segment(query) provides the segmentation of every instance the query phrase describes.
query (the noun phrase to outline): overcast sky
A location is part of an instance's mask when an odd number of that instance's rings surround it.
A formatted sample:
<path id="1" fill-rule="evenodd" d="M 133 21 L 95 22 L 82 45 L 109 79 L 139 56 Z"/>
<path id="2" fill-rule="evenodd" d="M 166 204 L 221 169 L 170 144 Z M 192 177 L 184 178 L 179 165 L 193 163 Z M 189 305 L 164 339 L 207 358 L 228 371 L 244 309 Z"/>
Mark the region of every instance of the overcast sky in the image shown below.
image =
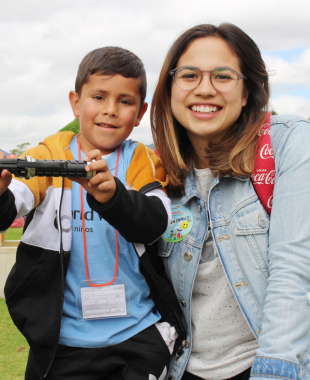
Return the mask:
<path id="1" fill-rule="evenodd" d="M 78 65 L 83 57 L 90 51 L 96 48 L 109 45 L 120 46 L 131 50 L 143 60 L 147 71 L 148 87 L 147 100 L 150 102 L 165 55 L 169 47 L 179 34 L 196 24 L 230 22 L 236 24 L 254 39 L 261 50 L 269 71 L 276 74 L 270 77 L 272 88 L 271 105 L 278 113 L 295 114 L 305 117 L 310 117 L 310 0 L 287 1 L 283 0 L 219 0 L 215 1 L 199 0 L 159 0 L 155 1 L 139 0 L 126 1 L 122 0 L 81 1 L 77 0 L 16 0 L 12 2 L 0 0 L 0 123 L 1 133 L 0 148 L 8 151 L 15 148 L 17 144 L 28 142 L 34 147 L 47 136 L 54 133 L 74 119 L 68 100 L 68 92 L 73 89 Z M 149 124 L 149 112 L 147 112 L 140 126 L 134 130 L 132 138 L 148 143 L 152 141 Z"/>

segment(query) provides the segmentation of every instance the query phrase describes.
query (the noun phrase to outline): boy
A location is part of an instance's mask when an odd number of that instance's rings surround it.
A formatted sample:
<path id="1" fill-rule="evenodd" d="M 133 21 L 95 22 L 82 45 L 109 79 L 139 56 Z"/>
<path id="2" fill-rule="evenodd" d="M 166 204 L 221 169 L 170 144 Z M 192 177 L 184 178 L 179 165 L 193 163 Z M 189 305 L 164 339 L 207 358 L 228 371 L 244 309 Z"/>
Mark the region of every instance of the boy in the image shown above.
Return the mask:
<path id="1" fill-rule="evenodd" d="M 184 330 L 180 321 L 181 313 L 179 305 L 169 284 L 163 276 L 153 243 L 168 227 L 170 215 L 169 200 L 162 189 L 167 185 L 166 174 L 153 152 L 141 144 L 126 140 L 134 127 L 138 125 L 148 106 L 144 101 L 146 91 L 146 79 L 143 64 L 133 53 L 117 47 L 107 47 L 90 52 L 80 64 L 76 80 L 76 89 L 68 94 L 74 115 L 80 119 L 81 133 L 76 137 L 70 132 L 61 132 L 44 140 L 38 147 L 29 150 L 25 153 L 36 159 L 84 159 L 90 163 L 87 170 L 98 172 L 92 179 L 75 179 L 74 183 L 68 179 L 36 177 L 29 180 L 15 179 L 5 170 L 0 175 L 0 230 L 7 228 L 15 218 L 28 214 L 25 231 L 17 252 L 16 263 L 9 276 L 5 288 L 6 301 L 13 320 L 30 344 L 30 349 L 25 380 L 43 379 L 60 380 L 164 379 L 171 355 L 166 344 L 171 344 L 174 325 L 179 335 L 176 346 L 180 344 Z M 168 326 L 166 337 L 164 341 L 158 330 Z M 166 323 L 157 324 L 160 319 Z"/>

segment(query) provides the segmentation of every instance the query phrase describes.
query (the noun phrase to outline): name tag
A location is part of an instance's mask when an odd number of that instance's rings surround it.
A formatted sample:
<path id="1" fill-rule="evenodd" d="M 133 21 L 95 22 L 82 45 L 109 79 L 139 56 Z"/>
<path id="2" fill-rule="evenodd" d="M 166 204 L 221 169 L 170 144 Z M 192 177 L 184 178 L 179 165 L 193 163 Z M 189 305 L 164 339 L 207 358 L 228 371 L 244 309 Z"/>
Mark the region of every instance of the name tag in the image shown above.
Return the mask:
<path id="1" fill-rule="evenodd" d="M 127 312 L 125 292 L 125 288 L 124 284 L 120 284 L 116 285 L 112 285 L 99 287 L 85 287 L 81 288 L 82 311 L 83 315 L 83 319 L 87 319 L 102 318 L 122 316 L 127 316 Z"/>

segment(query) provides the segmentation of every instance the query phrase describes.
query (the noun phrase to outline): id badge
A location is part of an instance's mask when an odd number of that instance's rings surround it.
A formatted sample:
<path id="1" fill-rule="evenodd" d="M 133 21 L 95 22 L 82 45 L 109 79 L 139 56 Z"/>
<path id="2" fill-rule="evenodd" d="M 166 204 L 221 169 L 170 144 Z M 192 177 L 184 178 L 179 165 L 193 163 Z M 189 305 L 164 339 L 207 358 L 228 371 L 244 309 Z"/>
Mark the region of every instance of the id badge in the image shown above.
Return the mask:
<path id="1" fill-rule="evenodd" d="M 78 319 L 84 320 L 125 317 L 130 316 L 130 303 L 128 287 L 118 277 L 112 285 L 96 286 L 90 286 L 87 281 L 82 281 L 76 292 L 76 299 Z M 93 284 L 104 284 L 110 281 L 96 280 L 89 280 Z"/>

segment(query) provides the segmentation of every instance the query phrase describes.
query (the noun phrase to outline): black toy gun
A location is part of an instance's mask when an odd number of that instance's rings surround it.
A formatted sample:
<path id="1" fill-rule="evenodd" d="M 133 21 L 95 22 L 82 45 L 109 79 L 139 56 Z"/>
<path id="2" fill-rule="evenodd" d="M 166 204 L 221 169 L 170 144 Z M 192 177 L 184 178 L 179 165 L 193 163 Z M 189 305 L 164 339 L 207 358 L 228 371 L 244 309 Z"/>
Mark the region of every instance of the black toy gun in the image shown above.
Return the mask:
<path id="1" fill-rule="evenodd" d="M 86 172 L 85 167 L 90 163 L 78 160 L 48 160 L 36 159 L 26 156 L 25 158 L 7 159 L 0 159 L 0 174 L 4 168 L 6 169 L 17 177 L 28 179 L 35 176 L 44 177 L 68 177 L 66 178 L 74 177 L 91 179 L 96 173 L 96 171 Z"/>

